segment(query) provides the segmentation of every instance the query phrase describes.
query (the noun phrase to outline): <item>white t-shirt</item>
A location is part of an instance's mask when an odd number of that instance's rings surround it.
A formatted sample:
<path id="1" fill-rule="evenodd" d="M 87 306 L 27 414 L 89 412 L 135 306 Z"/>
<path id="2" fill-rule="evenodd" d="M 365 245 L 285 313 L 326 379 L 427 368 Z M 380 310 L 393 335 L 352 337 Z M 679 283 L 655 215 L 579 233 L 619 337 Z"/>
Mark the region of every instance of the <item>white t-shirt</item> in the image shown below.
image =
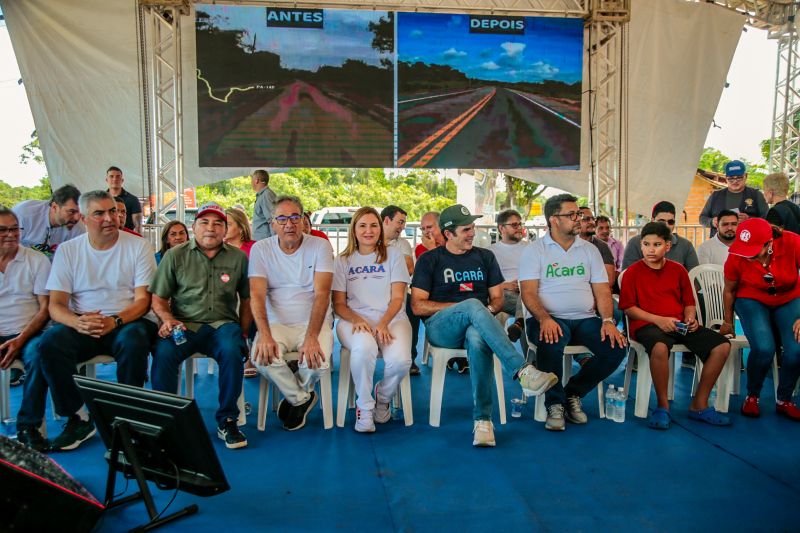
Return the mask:
<path id="1" fill-rule="evenodd" d="M 23 230 L 20 236 L 20 243 L 24 246 L 29 247 L 46 243 L 50 246 L 61 244 L 86 232 L 85 226 L 80 221 L 70 230 L 65 225 L 51 229 L 49 219 L 50 202 L 46 200 L 26 200 L 11 209 L 16 214 L 19 221 L 19 225 Z"/>
<path id="2" fill-rule="evenodd" d="M 535 241 L 524 249 L 520 259 L 519 281 L 539 280 L 539 297 L 546 311 L 554 317 L 565 319 L 582 319 L 596 316 L 594 296 L 591 287 L 591 283 L 607 283 L 608 279 L 601 255 L 596 246 L 578 237 L 566 252 L 548 233 L 544 237 Z M 532 316 L 526 308 L 526 317 Z"/>
<path id="3" fill-rule="evenodd" d="M 499 241 L 490 246 L 490 249 L 496 257 L 505 281 L 513 281 L 518 279 L 520 259 L 523 251 L 528 244 L 525 240 L 514 244 L 510 244 Z"/>
<path id="4" fill-rule="evenodd" d="M 80 314 L 97 310 L 105 316 L 118 313 L 134 302 L 134 288 L 149 286 L 156 269 L 155 259 L 151 248 L 145 239 L 120 231 L 118 240 L 114 246 L 107 250 L 97 250 L 90 245 L 88 234 L 82 235 L 59 246 L 53 259 L 53 264 L 46 288 L 51 291 L 61 291 L 71 294 L 70 307 L 73 311 Z"/>
<path id="5" fill-rule="evenodd" d="M 701 243 L 697 249 L 699 264 L 715 264 L 724 266 L 725 262 L 728 257 L 729 247 L 719 240 L 717 235 Z"/>
<path id="6" fill-rule="evenodd" d="M 348 257 L 339 256 L 335 259 L 333 285 L 332 290 L 346 293 L 348 307 L 375 325 L 386 312 L 391 298 L 391 285 L 398 282 L 409 284 L 410 278 L 404 257 L 396 248 L 387 248 L 387 259 L 381 264 L 376 263 L 377 253 L 362 255 L 357 252 Z M 391 322 L 403 319 L 407 320 L 407 316 L 404 311 L 405 300 L 403 306 Z"/>
<path id="7" fill-rule="evenodd" d="M 14 259 L 7 265 L 5 273 L 0 272 L 0 329 L 0 335 L 4 336 L 15 335 L 22 331 L 39 310 L 37 296 L 50 294 L 46 287 L 51 264 L 45 255 L 37 251 L 20 246 Z"/>
<path id="8" fill-rule="evenodd" d="M 331 245 L 327 240 L 309 235 L 304 235 L 301 245 L 293 254 L 286 254 L 280 249 L 277 235 L 259 241 L 251 248 L 249 264 L 249 277 L 264 277 L 267 281 L 266 311 L 269 322 L 287 325 L 304 324 L 308 323 L 314 300 L 314 274 L 318 272 L 333 272 L 333 253 Z M 329 309 L 327 320 L 331 323 L 332 316 Z"/>
<path id="9" fill-rule="evenodd" d="M 409 243 L 406 239 L 401 236 L 393 240 L 387 242 L 387 248 L 394 248 L 401 252 L 404 255 L 409 256 L 413 258 L 413 252 Z"/>

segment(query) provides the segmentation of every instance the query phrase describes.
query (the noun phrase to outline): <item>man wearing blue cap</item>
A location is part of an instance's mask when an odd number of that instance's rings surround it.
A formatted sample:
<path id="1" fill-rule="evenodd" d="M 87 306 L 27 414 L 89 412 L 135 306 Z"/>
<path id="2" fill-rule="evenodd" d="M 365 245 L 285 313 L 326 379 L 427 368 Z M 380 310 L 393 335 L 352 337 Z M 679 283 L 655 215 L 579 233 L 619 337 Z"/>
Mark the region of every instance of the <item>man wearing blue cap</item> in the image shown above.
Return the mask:
<path id="1" fill-rule="evenodd" d="M 752 217 L 765 218 L 769 208 L 763 195 L 758 189 L 746 186 L 747 173 L 745 163 L 734 159 L 725 165 L 725 171 L 727 184 L 726 188 L 713 192 L 709 197 L 699 217 L 701 225 L 711 228 L 711 237 L 717 233 L 716 222 L 718 214 L 724 210 L 731 210 L 737 213 L 740 222 Z"/>

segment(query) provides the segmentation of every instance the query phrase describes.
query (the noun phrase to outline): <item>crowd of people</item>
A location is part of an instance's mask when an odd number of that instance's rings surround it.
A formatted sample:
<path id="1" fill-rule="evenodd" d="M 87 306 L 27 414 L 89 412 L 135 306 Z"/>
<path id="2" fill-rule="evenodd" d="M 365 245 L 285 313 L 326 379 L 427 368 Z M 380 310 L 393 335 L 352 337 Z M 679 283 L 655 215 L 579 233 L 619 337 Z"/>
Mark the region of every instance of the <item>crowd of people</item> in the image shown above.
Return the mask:
<path id="1" fill-rule="evenodd" d="M 117 166 L 107 169 L 107 188 L 82 193 L 69 184 L 54 191 L 50 201 L 30 200 L 0 211 L 0 367 L 12 369 L 12 383 L 25 386 L 17 420 L 19 441 L 39 450 L 72 450 L 97 432 L 72 379 L 79 364 L 99 355 L 114 357 L 118 382 L 143 387 L 148 377 L 154 390 L 176 393 L 181 363 L 199 351 L 219 365 L 219 407 L 216 413 L 217 435 L 232 449 L 248 446 L 238 423 L 243 377 L 260 375 L 274 383 L 283 397 L 276 412 L 284 430 L 300 430 L 316 402 L 315 383 L 332 368 L 334 334 L 349 353 L 356 398 L 355 431 L 368 433 L 391 419 L 390 403 L 405 376 L 421 374 L 415 360 L 421 323 L 431 346 L 466 349 L 466 357 L 450 361 L 452 370 L 470 375 L 473 405 L 473 446 L 495 446 L 492 393 L 494 356 L 527 396 L 544 395 L 547 431 L 588 423 L 581 399 L 619 368 L 632 338 L 647 350 L 658 404 L 647 421 L 653 429 L 668 429 L 671 419 L 668 390 L 670 349 L 682 343 L 704 364 L 688 418 L 713 425 L 729 425 L 732 418 L 709 405 L 709 396 L 729 355 L 737 316 L 752 349 L 747 364 L 747 395 L 741 406 L 742 416 L 757 417 L 764 378 L 776 353 L 781 357 L 776 411 L 800 422 L 792 397 L 800 372 L 800 265 L 799 208 L 787 199 L 789 182 L 783 173 L 766 177 L 763 192 L 745 186 L 745 165 L 735 160 L 726 166 L 728 187 L 711 195 L 701 217 L 713 235 L 698 247 L 675 232 L 676 208 L 666 200 L 655 203 L 650 222 L 625 244 L 611 236 L 612 220 L 594 214 L 569 194 L 554 195 L 543 205 L 548 231 L 540 240 L 526 241 L 523 216 L 512 208 L 497 215 L 498 241 L 487 249 L 474 246 L 476 216 L 460 203 L 421 217 L 422 242 L 414 250 L 403 237 L 408 212 L 397 206 L 358 208 L 351 221 L 345 248 L 336 258 L 326 236 L 313 229 L 299 197 L 275 194 L 264 169 L 252 173 L 252 185 L 256 195 L 252 224 L 242 210 L 208 203 L 200 207 L 190 230 L 179 220 L 164 225 L 157 253 L 141 235 L 141 204 L 123 188 L 124 176 Z M 688 272 L 702 262 L 724 267 L 724 322 L 719 330 L 702 327 Z M 66 419 L 62 432 L 48 442 L 40 432 L 49 390 L 56 413 Z M 568 345 L 584 345 L 588 352 L 576 357 L 581 369 L 562 384 L 563 353 Z M 382 380 L 373 382 L 377 357 L 385 359 Z M 18 359 L 24 363 L 24 372 L 11 365 Z M 628 317 L 627 332 L 622 329 L 622 313 Z M 507 328 L 496 316 L 512 319 Z"/>

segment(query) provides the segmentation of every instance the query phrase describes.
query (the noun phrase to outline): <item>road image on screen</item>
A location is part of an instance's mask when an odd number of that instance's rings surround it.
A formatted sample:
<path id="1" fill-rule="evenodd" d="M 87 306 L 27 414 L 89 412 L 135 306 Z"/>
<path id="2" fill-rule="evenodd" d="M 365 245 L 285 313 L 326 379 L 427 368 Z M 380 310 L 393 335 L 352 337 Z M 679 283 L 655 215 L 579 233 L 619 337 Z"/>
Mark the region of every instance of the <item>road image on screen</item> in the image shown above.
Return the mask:
<path id="1" fill-rule="evenodd" d="M 199 165 L 205 167 L 272 166 L 277 167 L 393 167 L 393 72 L 394 22 L 392 13 L 377 11 L 298 9 L 203 5 L 197 8 L 196 37 Z"/>
<path id="2" fill-rule="evenodd" d="M 398 166 L 437 168 L 578 168 L 580 156 L 580 128 L 583 43 L 583 22 L 579 19 L 532 17 L 499 17 L 421 13 L 399 13 L 397 28 L 398 62 Z"/>

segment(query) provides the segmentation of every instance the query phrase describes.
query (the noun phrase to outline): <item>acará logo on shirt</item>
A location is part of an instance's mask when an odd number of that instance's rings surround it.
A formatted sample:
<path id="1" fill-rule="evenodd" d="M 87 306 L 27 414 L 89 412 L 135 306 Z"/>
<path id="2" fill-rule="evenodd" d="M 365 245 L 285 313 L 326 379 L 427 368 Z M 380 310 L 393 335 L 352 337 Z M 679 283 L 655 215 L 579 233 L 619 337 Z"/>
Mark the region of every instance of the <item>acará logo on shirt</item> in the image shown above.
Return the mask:
<path id="1" fill-rule="evenodd" d="M 553 278 L 577 276 L 583 276 L 587 273 L 582 262 L 579 265 L 570 267 L 565 266 L 561 266 L 557 263 L 547 264 L 547 267 L 545 277 L 549 278 Z"/>
<path id="2" fill-rule="evenodd" d="M 378 273 L 385 273 L 385 269 L 383 264 L 378 265 L 369 265 L 361 267 L 350 267 L 349 271 L 349 275 L 359 274 Z"/>
<path id="3" fill-rule="evenodd" d="M 443 269 L 444 283 L 456 282 L 479 281 L 484 281 L 484 274 L 482 270 L 472 271 L 471 270 L 465 271 L 455 271 L 450 268 Z"/>

